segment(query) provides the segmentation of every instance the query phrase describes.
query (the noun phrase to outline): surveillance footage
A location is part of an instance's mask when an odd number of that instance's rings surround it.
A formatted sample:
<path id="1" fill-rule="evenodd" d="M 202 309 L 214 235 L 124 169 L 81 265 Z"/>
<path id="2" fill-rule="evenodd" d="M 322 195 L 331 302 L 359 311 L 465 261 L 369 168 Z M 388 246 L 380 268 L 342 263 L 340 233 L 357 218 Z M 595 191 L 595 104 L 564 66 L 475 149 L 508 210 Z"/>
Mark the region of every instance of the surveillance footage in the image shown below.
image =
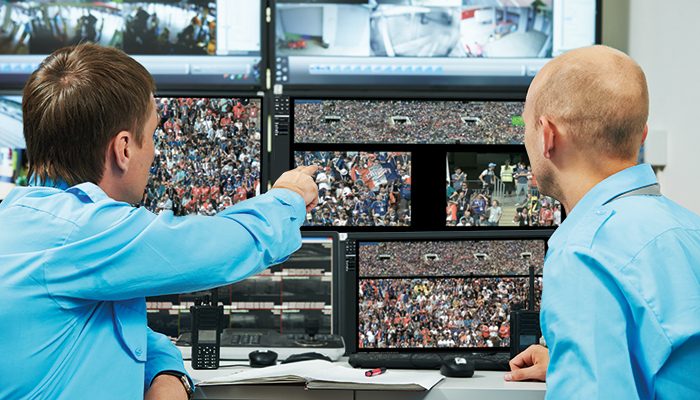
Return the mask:
<path id="1" fill-rule="evenodd" d="M 261 103 L 260 99 L 238 98 L 157 98 L 156 103 L 160 122 L 154 134 L 155 156 L 142 204 L 153 212 L 171 211 L 177 216 L 190 214 L 213 215 L 229 206 L 259 194 L 261 145 L 260 123 Z"/>
<path id="2" fill-rule="evenodd" d="M 505 347 L 510 346 L 510 324 L 509 315 L 512 309 L 524 308 L 527 303 L 529 285 L 527 277 L 427 278 L 383 278 L 359 280 L 358 299 L 358 348 L 363 349 L 468 348 Z"/>
<path id="3" fill-rule="evenodd" d="M 294 102 L 294 140 L 298 143 L 384 143 L 407 144 L 522 144 L 524 139 L 523 102 L 513 101 L 435 101 L 413 100 L 299 100 Z"/>
<path id="4" fill-rule="evenodd" d="M 310 226 L 411 226 L 411 154 L 404 152 L 361 152 L 339 151 L 332 152 L 314 151 L 296 151 L 295 162 L 296 166 L 306 165 L 316 165 L 321 167 L 315 177 L 319 190 L 319 204 L 308 213 L 305 225 Z"/>
<path id="5" fill-rule="evenodd" d="M 4 1 L 0 8 L 2 23 L 0 27 L 0 54 L 48 54 L 61 47 L 87 42 L 120 48 L 130 54 L 138 55 L 143 54 L 156 55 L 165 54 L 216 55 L 217 2 L 194 0 L 174 2 L 150 1 Z"/>
<path id="6" fill-rule="evenodd" d="M 359 273 L 361 277 L 445 276 L 466 275 L 528 275 L 530 266 L 535 267 L 535 274 L 541 274 L 545 255 L 544 241 L 538 240 L 497 240 L 455 241 L 439 241 L 381 242 L 373 243 L 363 242 L 359 249 L 358 257 Z"/>
<path id="7" fill-rule="evenodd" d="M 449 173 L 446 179 L 446 225 L 455 227 L 556 227 L 562 223 L 562 207 L 560 202 L 540 192 L 537 179 L 531 167 L 525 150 L 519 153 L 495 152 L 448 152 L 447 157 L 447 166 Z"/>
<path id="8" fill-rule="evenodd" d="M 488 58 L 545 58 L 551 56 L 553 28 L 552 0 L 509 0 L 374 0 L 361 4 L 330 4 L 298 1 L 281 3 L 277 7 L 276 30 L 276 46 L 278 56 L 335 56 Z"/>

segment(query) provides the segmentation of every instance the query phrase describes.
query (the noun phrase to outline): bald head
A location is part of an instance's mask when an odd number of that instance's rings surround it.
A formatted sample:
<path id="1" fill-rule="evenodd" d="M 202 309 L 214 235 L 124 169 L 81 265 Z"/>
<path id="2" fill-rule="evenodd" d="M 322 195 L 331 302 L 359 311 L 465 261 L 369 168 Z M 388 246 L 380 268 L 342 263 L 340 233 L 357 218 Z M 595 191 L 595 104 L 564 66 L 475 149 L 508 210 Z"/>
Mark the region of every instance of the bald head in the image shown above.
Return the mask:
<path id="1" fill-rule="evenodd" d="M 535 77 L 528 93 L 527 106 L 535 122 L 543 115 L 571 136 L 572 140 L 584 151 L 591 151 L 618 159 L 626 159 L 635 158 L 640 148 L 647 120 L 649 103 L 646 79 L 644 73 L 637 63 L 625 54 L 617 50 L 604 46 L 595 46 L 570 51 L 549 62 Z"/>

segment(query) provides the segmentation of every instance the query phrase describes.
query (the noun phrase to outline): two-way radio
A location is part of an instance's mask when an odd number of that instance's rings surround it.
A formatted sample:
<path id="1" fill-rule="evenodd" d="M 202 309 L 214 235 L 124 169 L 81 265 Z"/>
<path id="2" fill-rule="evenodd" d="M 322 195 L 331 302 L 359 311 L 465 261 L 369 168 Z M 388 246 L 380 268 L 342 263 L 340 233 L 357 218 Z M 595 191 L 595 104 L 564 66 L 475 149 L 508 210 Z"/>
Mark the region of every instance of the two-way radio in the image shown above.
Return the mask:
<path id="1" fill-rule="evenodd" d="M 510 353 L 511 359 L 531 345 L 539 343 L 539 338 L 542 337 L 539 318 L 539 312 L 534 310 L 535 306 L 535 280 L 534 267 L 530 265 L 529 272 L 528 310 L 516 310 L 511 312 L 510 321 Z"/>
<path id="2" fill-rule="evenodd" d="M 221 338 L 223 315 L 223 306 L 218 304 L 218 299 L 217 290 L 213 289 L 210 296 L 199 297 L 195 299 L 195 305 L 190 307 L 190 311 L 192 320 L 191 347 L 191 364 L 193 369 L 219 369 L 220 359 Z"/>

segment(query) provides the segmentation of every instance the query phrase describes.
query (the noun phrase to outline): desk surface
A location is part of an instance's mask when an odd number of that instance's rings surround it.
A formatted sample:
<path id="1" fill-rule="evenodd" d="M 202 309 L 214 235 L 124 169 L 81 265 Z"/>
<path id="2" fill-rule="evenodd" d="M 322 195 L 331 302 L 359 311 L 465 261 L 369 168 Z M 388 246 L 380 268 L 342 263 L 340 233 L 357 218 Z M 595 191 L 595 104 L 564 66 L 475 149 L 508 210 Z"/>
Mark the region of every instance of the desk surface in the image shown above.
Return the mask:
<path id="1" fill-rule="evenodd" d="M 472 378 L 446 378 L 435 386 L 432 390 L 425 392 L 383 391 L 359 390 L 354 392 L 350 390 L 306 390 L 303 385 L 293 384 L 209 386 L 197 389 L 194 399 L 249 399 L 253 400 L 276 399 L 283 399 L 287 400 L 304 399 L 319 400 L 323 399 L 344 400 L 391 400 L 395 399 L 410 400 L 464 400 L 472 398 L 480 399 L 510 400 L 514 399 L 543 400 L 547 384 L 538 382 L 505 382 L 503 378 L 504 372 L 484 371 L 477 371 Z M 188 371 L 195 380 L 201 380 L 224 375 L 234 370 L 248 367 L 228 367 L 213 371 L 201 370 L 192 370 L 189 361 L 184 361 Z M 342 358 L 339 363 L 347 366 L 347 358 Z"/>

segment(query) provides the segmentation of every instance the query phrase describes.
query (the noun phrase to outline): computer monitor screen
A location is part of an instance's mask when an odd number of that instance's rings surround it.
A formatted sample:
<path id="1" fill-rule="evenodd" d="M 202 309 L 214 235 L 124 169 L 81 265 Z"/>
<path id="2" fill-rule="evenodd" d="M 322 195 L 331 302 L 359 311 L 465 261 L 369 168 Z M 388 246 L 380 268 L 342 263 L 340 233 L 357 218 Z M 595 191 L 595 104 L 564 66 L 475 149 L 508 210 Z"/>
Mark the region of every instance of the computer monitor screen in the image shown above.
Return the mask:
<path id="1" fill-rule="evenodd" d="M 559 201 L 544 195 L 538 189 L 537 177 L 533 173 L 526 153 L 524 149 L 519 152 L 447 152 L 447 167 L 449 172 L 446 188 L 446 226 L 471 227 L 551 227 L 560 225 L 562 220 L 562 207 Z"/>
<path id="2" fill-rule="evenodd" d="M 0 45 L 0 79 L 3 83 L 21 84 L 45 56 L 62 47 L 87 42 L 120 48 L 137 59 L 155 76 L 160 87 L 197 84 L 217 86 L 226 85 L 254 85 L 259 84 L 261 52 L 261 0 L 238 0 L 132 1 L 4 1 L 0 6 L 2 41 Z"/>
<path id="3" fill-rule="evenodd" d="M 260 193 L 261 159 L 261 98 L 230 98 L 158 97 L 155 101 L 160 122 L 154 132 L 155 154 L 150 176 L 144 195 L 143 205 L 155 213 L 170 209 L 175 215 L 197 214 L 213 215 L 227 207 Z"/>
<path id="4" fill-rule="evenodd" d="M 373 100 L 295 99 L 293 106 L 294 138 L 295 143 L 384 143 L 407 144 L 522 144 L 524 139 L 523 101 L 462 101 L 430 100 Z"/>
<path id="5" fill-rule="evenodd" d="M 316 165 L 320 168 L 314 177 L 319 189 L 319 204 L 307 214 L 306 226 L 361 227 L 407 227 L 411 225 L 411 152 L 326 151 L 295 151 L 294 156 L 295 165 Z"/>
<path id="6" fill-rule="evenodd" d="M 326 1 L 278 0 L 275 7 L 275 81 L 284 85 L 345 85 L 426 86 L 460 87 L 474 85 L 501 85 L 524 86 L 549 58 L 575 48 L 589 46 L 597 42 L 598 1 L 594 0 L 517 0 L 507 1 L 473 0 L 380 0 Z"/>
<path id="7" fill-rule="evenodd" d="M 287 334 L 304 334 L 307 326 L 318 326 L 318 334 L 333 334 L 333 304 L 334 300 L 333 275 L 336 268 L 337 253 L 337 236 L 330 234 L 311 235 L 305 233 L 301 248 L 282 264 L 273 266 L 259 274 L 233 284 L 218 288 L 218 299 L 224 304 L 225 328 L 267 330 Z M 179 295 L 153 297 L 147 299 L 149 327 L 173 337 L 190 330 L 191 322 L 189 308 L 198 294 L 183 294 Z"/>
<path id="8" fill-rule="evenodd" d="M 387 239 L 383 240 L 358 240 L 356 244 L 357 254 L 357 350 L 400 349 L 405 350 L 471 348 L 504 348 L 510 345 L 510 311 L 527 307 L 530 284 L 529 266 L 541 273 L 544 262 L 545 239 L 494 239 L 486 240 L 464 239 Z M 542 288 L 535 279 L 535 290 Z"/>

